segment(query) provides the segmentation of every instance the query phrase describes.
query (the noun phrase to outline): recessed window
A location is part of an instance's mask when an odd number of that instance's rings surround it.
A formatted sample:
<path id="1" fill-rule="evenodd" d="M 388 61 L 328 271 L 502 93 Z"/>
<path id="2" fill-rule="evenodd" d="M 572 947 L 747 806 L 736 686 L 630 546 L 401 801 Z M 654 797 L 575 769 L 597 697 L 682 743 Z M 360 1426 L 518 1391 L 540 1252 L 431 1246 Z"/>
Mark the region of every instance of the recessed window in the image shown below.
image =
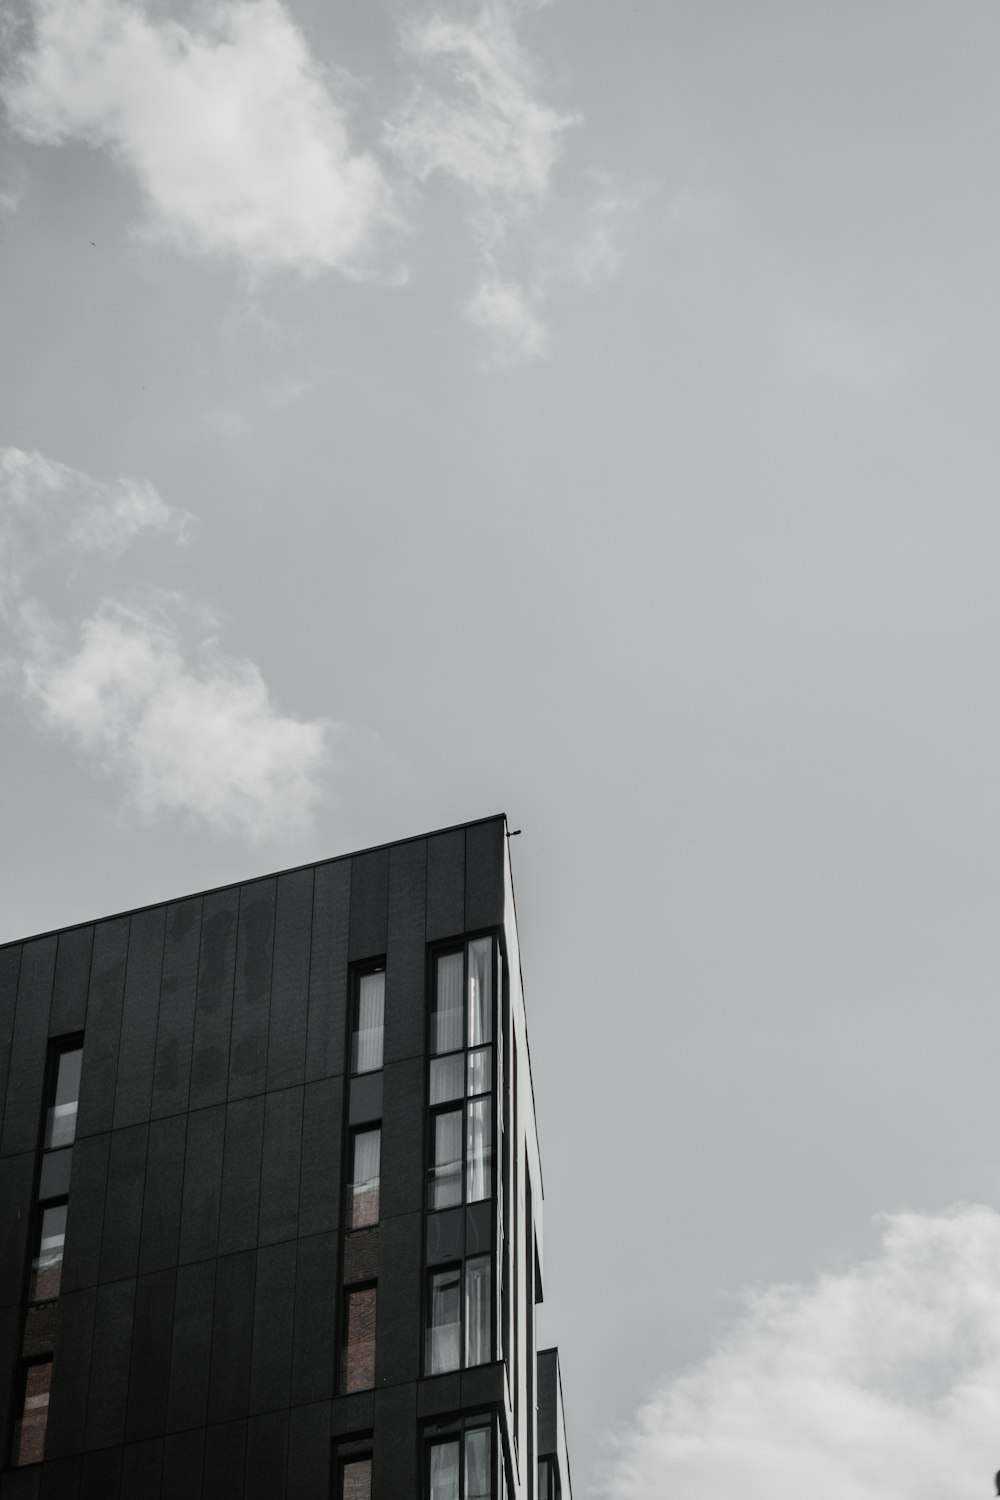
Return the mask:
<path id="1" fill-rule="evenodd" d="M 492 1315 L 492 1257 L 485 1255 L 471 1258 L 463 1265 L 432 1272 L 429 1277 L 425 1347 L 425 1369 L 429 1375 L 487 1363 L 493 1358 Z"/>
<path id="2" fill-rule="evenodd" d="M 346 1459 L 342 1462 L 341 1471 L 340 1500 L 371 1500 L 372 1488 L 372 1460 L 370 1454 L 359 1457 Z"/>
<path id="3" fill-rule="evenodd" d="M 380 1070 L 383 1066 L 385 976 L 384 969 L 359 974 L 356 979 L 351 1056 L 351 1072 L 356 1075 Z"/>
<path id="4" fill-rule="evenodd" d="M 429 1194 L 429 1207 L 433 1210 L 440 1210 L 460 1205 L 463 1200 L 463 1110 L 459 1108 L 436 1113 L 433 1117 L 433 1158 L 430 1169 Z"/>
<path id="5" fill-rule="evenodd" d="M 29 1302 L 36 1303 L 57 1298 L 60 1289 L 67 1211 L 67 1203 L 55 1204 L 46 1204 L 41 1208 L 37 1248 L 32 1263 L 29 1291 Z"/>
<path id="6" fill-rule="evenodd" d="M 47 1151 L 71 1145 L 75 1139 L 79 1096 L 82 1056 L 82 1047 L 78 1046 L 59 1052 L 56 1059 L 50 1104 L 46 1116 L 44 1146 Z"/>
<path id="7" fill-rule="evenodd" d="M 381 1126 L 355 1131 L 352 1140 L 352 1161 L 348 1203 L 348 1229 L 352 1230 L 367 1227 L 379 1222 Z"/>
<path id="8" fill-rule="evenodd" d="M 556 1466 L 552 1458 L 545 1457 L 538 1460 L 537 1475 L 537 1500 L 560 1500 L 561 1492 Z"/>
<path id="9" fill-rule="evenodd" d="M 491 1198 L 495 1189 L 493 1159 L 495 1075 L 494 1012 L 498 952 L 492 936 L 469 941 L 464 948 L 435 956 L 430 1023 L 429 1103 L 432 1112 L 430 1136 L 432 1157 L 428 1167 L 428 1208 L 436 1210 Z"/>
<path id="10" fill-rule="evenodd" d="M 52 1356 L 23 1365 L 22 1376 L 23 1382 L 19 1416 L 15 1426 L 13 1462 L 18 1466 L 41 1462 L 44 1456 L 44 1445 L 48 1414 L 52 1372 Z"/>
<path id="11" fill-rule="evenodd" d="M 492 1500 L 496 1492 L 494 1478 L 494 1440 L 492 1424 L 489 1419 L 475 1418 L 446 1435 L 430 1437 L 427 1443 L 428 1492 L 429 1500 Z"/>
<path id="12" fill-rule="evenodd" d="M 345 1295 L 340 1380 L 340 1394 L 349 1394 L 356 1391 L 370 1389 L 374 1386 L 377 1291 L 375 1286 L 349 1290 Z"/>

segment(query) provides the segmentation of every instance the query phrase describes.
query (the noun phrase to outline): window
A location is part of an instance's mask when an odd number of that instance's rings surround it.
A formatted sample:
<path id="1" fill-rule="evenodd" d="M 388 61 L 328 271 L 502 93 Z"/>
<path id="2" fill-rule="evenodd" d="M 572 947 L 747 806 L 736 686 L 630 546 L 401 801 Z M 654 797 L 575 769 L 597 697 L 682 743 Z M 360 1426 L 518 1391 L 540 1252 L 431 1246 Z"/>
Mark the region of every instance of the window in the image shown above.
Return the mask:
<path id="1" fill-rule="evenodd" d="M 50 1103 L 46 1117 L 44 1144 L 45 1150 L 52 1150 L 71 1145 L 75 1140 L 82 1058 L 82 1046 L 74 1046 L 59 1052 L 56 1058 Z"/>
<path id="2" fill-rule="evenodd" d="M 431 1155 L 428 1171 L 428 1207 L 433 1211 L 490 1198 L 494 1191 L 493 1148 L 494 1092 L 494 996 L 498 954 L 492 936 L 472 940 L 461 950 L 440 954 L 435 957 L 430 1027 L 429 1102 L 432 1114 Z"/>
<path id="3" fill-rule="evenodd" d="M 355 991 L 351 1057 L 351 1072 L 356 1075 L 380 1070 L 383 1064 L 385 972 L 383 968 L 358 975 Z"/>
<path id="4" fill-rule="evenodd" d="M 33 1258 L 29 1288 L 29 1302 L 36 1303 L 53 1299 L 58 1296 L 60 1287 L 66 1224 L 67 1205 L 65 1201 L 61 1203 L 44 1205 L 41 1210 L 35 1258 Z"/>
<path id="5" fill-rule="evenodd" d="M 352 1141 L 352 1162 L 348 1204 L 347 1229 L 352 1230 L 378 1224 L 379 1217 L 381 1126 L 355 1131 Z"/>
<path id="6" fill-rule="evenodd" d="M 377 1292 L 375 1285 L 349 1290 L 345 1296 L 339 1394 L 345 1394 L 374 1387 Z"/>
<path id="7" fill-rule="evenodd" d="M 343 1459 L 341 1471 L 340 1500 L 371 1500 L 372 1488 L 372 1460 L 370 1455 Z"/>
<path id="8" fill-rule="evenodd" d="M 44 1456 L 44 1446 L 52 1373 L 52 1356 L 23 1365 L 23 1382 L 20 1413 L 15 1426 L 13 1463 L 17 1466 L 41 1462 Z"/>
<path id="9" fill-rule="evenodd" d="M 560 1500 L 561 1492 L 556 1464 L 552 1458 L 546 1457 L 539 1459 L 537 1473 L 538 1480 L 537 1487 L 537 1500 Z"/>
<path id="10" fill-rule="evenodd" d="M 492 1500 L 496 1493 L 494 1465 L 497 1449 L 491 1417 L 469 1418 L 465 1423 L 444 1424 L 431 1429 L 427 1438 L 427 1500 Z"/>
<path id="11" fill-rule="evenodd" d="M 428 1374 L 442 1373 L 489 1362 L 492 1358 L 492 1259 L 488 1254 L 468 1259 L 464 1265 L 430 1273 L 425 1340 L 425 1367 Z"/>

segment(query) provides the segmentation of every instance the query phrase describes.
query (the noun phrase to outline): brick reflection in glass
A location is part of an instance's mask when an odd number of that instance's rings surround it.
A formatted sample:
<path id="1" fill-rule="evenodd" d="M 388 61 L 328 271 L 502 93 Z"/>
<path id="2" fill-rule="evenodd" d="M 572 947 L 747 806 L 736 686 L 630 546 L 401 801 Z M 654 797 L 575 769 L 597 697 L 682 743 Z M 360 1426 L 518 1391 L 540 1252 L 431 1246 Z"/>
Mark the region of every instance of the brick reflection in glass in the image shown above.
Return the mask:
<path id="1" fill-rule="evenodd" d="M 33 1260 L 29 1298 L 33 1303 L 57 1297 L 60 1288 L 67 1209 L 66 1203 L 43 1208 L 38 1253 Z"/>
<path id="2" fill-rule="evenodd" d="M 341 1366 L 341 1395 L 361 1390 L 372 1389 L 374 1383 L 376 1308 L 376 1288 L 370 1287 L 349 1292 L 346 1300 L 345 1337 Z"/>
<path id="3" fill-rule="evenodd" d="M 377 1224 L 379 1220 L 380 1160 L 381 1129 L 358 1131 L 354 1137 L 353 1169 L 349 1206 L 349 1229 L 358 1229 Z"/>
<path id="4" fill-rule="evenodd" d="M 371 1500 L 371 1457 L 365 1457 L 345 1462 L 343 1466 L 342 1500 Z"/>
<path id="5" fill-rule="evenodd" d="M 44 1455 L 44 1444 L 48 1413 L 52 1368 L 52 1362 L 48 1360 L 27 1366 L 24 1399 L 21 1418 L 17 1425 L 15 1440 L 15 1461 L 18 1466 L 41 1462 Z"/>

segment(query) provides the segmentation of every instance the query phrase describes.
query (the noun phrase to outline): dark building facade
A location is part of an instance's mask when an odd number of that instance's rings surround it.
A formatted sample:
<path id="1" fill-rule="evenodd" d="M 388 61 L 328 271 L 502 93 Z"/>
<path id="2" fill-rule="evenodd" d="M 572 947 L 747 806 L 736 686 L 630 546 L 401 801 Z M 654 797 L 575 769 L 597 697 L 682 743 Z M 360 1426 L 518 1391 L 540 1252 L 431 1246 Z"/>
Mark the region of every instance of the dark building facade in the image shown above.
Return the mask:
<path id="1" fill-rule="evenodd" d="M 542 1192 L 506 824 L 499 816 L 0 947 L 0 1500 L 134 1500 L 571 1500 L 557 1353 L 536 1350 L 535 1309 L 543 1290 Z"/>

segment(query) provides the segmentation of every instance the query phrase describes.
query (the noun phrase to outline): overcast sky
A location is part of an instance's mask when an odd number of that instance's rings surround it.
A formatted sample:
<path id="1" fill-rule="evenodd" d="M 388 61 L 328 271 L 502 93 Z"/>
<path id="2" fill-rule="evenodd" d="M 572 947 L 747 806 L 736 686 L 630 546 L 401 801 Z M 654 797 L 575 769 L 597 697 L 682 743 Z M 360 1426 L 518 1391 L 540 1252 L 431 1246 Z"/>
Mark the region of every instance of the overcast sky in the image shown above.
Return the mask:
<path id="1" fill-rule="evenodd" d="M 6 939 L 505 809 L 522 836 L 512 845 L 547 1196 L 545 1339 L 561 1344 L 577 1500 L 770 1500 L 928 1500 L 986 1493 L 1000 1458 L 1000 1157 L 998 549 L 1000 9 L 990 0 L 380 0 L 17 0 L 5 9 L 0 225 L 1 938 Z"/>

